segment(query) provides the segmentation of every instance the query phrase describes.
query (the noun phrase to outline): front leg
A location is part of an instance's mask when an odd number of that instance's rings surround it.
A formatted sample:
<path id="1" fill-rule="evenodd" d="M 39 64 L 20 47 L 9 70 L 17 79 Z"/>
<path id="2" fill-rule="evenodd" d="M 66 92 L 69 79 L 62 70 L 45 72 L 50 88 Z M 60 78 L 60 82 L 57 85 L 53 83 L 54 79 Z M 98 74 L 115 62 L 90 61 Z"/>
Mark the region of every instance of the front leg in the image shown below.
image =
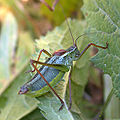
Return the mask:
<path id="1" fill-rule="evenodd" d="M 107 49 L 108 47 L 108 42 L 106 42 L 106 46 L 105 47 L 97 45 L 93 43 L 89 43 L 85 49 L 83 50 L 79 56 L 79 58 L 86 52 L 89 47 L 94 46 L 98 48 Z"/>

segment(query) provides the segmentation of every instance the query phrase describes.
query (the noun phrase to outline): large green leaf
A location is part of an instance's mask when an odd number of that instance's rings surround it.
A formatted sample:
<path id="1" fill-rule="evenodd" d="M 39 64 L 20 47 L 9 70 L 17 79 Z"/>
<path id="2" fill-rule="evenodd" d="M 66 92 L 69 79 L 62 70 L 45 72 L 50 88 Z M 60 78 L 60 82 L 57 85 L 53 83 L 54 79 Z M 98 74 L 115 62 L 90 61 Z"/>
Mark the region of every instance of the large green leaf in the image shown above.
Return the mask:
<path id="1" fill-rule="evenodd" d="M 33 44 L 28 33 L 21 33 L 19 39 L 18 49 L 18 54 L 16 55 L 16 47 L 18 42 L 16 41 L 17 39 L 17 25 L 16 20 L 12 14 L 10 13 L 8 13 L 4 22 L 3 23 L 1 34 L 0 45 L 0 81 L 2 84 L 0 90 L 0 94 L 2 94 L 0 97 L 0 118 L 1 120 L 10 119 L 18 119 L 22 117 L 30 112 L 37 107 L 36 106 L 35 100 L 33 100 L 30 98 L 23 96 L 22 97 L 17 94 L 20 87 L 25 81 L 25 77 L 26 79 L 27 82 L 31 77 L 29 74 L 28 78 L 26 78 L 26 74 L 23 72 L 28 71 L 26 70 L 24 71 L 23 68 L 25 65 L 27 61 L 27 58 L 32 55 L 31 54 L 33 50 Z M 11 66 L 13 63 L 16 65 L 13 70 Z M 17 74 L 20 72 L 20 74 L 18 75 Z M 15 79 L 16 74 L 17 76 Z M 10 79 L 13 78 L 14 76 L 14 79 Z M 22 68 L 22 72 L 19 71 L 21 71 Z M 21 59 L 22 57 L 22 61 Z M 9 88 L 8 86 L 9 84 Z"/>
<path id="2" fill-rule="evenodd" d="M 17 23 L 15 18 L 12 13 L 9 12 L 6 16 L 6 17 L 2 25 L 1 35 L 0 36 L 0 94 L 2 90 L 3 92 L 3 89 L 7 86 L 10 81 L 9 82 L 10 78 L 11 71 L 10 67 L 13 61 L 13 57 L 15 56 L 14 54 L 16 53 L 14 53 L 16 45 L 17 39 L 17 33 L 18 35 L 17 27 Z"/>
<path id="3" fill-rule="evenodd" d="M 23 68 L 25 64 L 29 61 L 30 57 L 33 53 L 34 49 L 34 43 L 32 39 L 32 37 L 31 37 L 29 32 L 27 32 L 23 31 L 25 32 L 20 32 L 19 35 L 18 48 L 16 54 L 16 60 L 17 58 L 15 65 L 16 63 L 16 72 L 17 72 Z"/>
<path id="4" fill-rule="evenodd" d="M 101 68 L 104 72 L 105 73 L 110 75 L 112 79 L 113 83 L 114 92 L 120 99 L 120 64 L 119 66 L 120 60 L 120 31 L 119 27 L 120 25 L 119 18 L 120 8 L 119 3 L 120 5 L 120 0 L 114 1 L 116 0 L 84 0 L 84 5 L 83 10 L 87 20 L 90 32 L 91 31 L 95 31 L 98 33 L 93 35 L 92 36 L 92 40 L 90 40 L 103 46 L 105 46 L 105 43 L 108 42 L 109 44 L 108 49 L 106 50 L 102 50 L 94 57 L 91 60 L 94 62 L 95 66 Z"/>
<path id="5" fill-rule="evenodd" d="M 57 98 L 52 95 L 48 94 L 47 96 L 47 94 L 44 96 L 39 97 L 40 104 L 39 102 L 38 107 L 40 108 L 41 112 L 47 120 L 54 120 L 52 119 L 59 120 L 73 120 L 73 118 L 72 114 L 68 110 L 65 103 L 65 107 L 60 111 L 59 110 L 59 106 L 60 108 L 61 104 Z"/>
<path id="6" fill-rule="evenodd" d="M 21 118 L 27 114 L 35 109 L 37 104 L 36 100 L 31 98 L 32 97 L 23 96 L 25 95 L 21 96 L 17 94 L 20 88 L 20 86 L 21 86 L 26 82 L 31 79 L 31 75 L 29 73 L 28 75 L 24 73 L 30 69 L 30 66 L 27 67 L 25 67 L 24 70 L 23 69 L 15 79 L 9 86 L 5 91 L 0 97 L 0 120 L 17 120 Z"/>
<path id="7" fill-rule="evenodd" d="M 0 39 L 0 95 L 3 92 L 13 79 L 19 72 L 24 66 L 27 63 L 28 59 L 31 55 L 33 51 L 33 42 L 31 38 L 30 33 L 26 32 L 27 33 L 19 32 L 19 36 L 18 37 L 17 23 L 15 18 L 12 13 L 9 12 L 6 16 L 6 17 L 2 25 L 2 27 Z M 19 37 L 19 41 L 17 41 L 18 39 Z"/>
<path id="8" fill-rule="evenodd" d="M 21 119 L 22 120 L 47 120 L 43 117 L 45 116 L 42 116 L 39 109 L 35 109 L 35 110 Z"/>

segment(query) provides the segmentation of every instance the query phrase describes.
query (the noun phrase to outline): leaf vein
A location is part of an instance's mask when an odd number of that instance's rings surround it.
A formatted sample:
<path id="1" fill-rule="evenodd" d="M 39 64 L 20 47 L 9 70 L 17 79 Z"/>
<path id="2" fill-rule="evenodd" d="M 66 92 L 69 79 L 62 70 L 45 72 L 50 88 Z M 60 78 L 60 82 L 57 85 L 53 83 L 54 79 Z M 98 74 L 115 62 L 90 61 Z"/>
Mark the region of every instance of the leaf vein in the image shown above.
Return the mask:
<path id="1" fill-rule="evenodd" d="M 107 13 L 101 8 L 100 8 L 96 2 L 95 0 L 94 2 L 96 6 L 103 14 L 107 16 L 110 23 L 113 24 L 118 30 L 118 27 L 113 21 Z"/>

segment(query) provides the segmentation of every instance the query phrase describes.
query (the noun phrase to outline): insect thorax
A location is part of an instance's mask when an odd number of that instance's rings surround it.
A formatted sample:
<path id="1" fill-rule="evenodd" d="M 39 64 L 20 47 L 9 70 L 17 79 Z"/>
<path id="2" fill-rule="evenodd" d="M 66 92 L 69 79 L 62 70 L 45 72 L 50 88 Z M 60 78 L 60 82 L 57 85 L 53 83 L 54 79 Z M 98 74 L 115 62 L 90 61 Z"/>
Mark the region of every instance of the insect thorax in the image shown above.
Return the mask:
<path id="1" fill-rule="evenodd" d="M 75 61 L 79 59 L 80 52 L 79 51 L 77 47 L 73 46 L 72 46 L 66 50 L 67 52 L 63 55 L 60 57 L 63 58 L 64 64 L 64 65 L 71 66 L 73 61 Z"/>

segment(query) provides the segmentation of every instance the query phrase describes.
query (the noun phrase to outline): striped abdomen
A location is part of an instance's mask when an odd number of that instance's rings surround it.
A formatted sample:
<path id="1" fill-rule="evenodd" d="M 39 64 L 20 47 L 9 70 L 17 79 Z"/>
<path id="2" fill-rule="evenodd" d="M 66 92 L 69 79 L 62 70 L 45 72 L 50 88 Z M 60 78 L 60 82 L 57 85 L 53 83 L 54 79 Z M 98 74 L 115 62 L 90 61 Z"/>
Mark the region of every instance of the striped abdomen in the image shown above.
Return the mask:
<path id="1" fill-rule="evenodd" d="M 33 96 L 39 96 L 45 93 L 50 90 L 48 85 L 46 83 L 38 73 L 36 73 L 34 77 L 20 88 L 22 89 L 22 88 L 26 89 L 27 87 L 28 91 L 27 93 L 31 95 L 33 94 Z M 65 72 L 63 72 L 57 69 L 51 67 L 43 66 L 39 69 L 40 72 L 52 87 L 56 86 L 57 82 L 58 84 L 61 79 L 62 81 L 63 75 L 64 77 Z M 59 60 L 60 62 L 59 57 L 53 56 L 53 57 L 49 59 L 44 63 L 54 64 L 58 64 L 58 62 Z"/>

